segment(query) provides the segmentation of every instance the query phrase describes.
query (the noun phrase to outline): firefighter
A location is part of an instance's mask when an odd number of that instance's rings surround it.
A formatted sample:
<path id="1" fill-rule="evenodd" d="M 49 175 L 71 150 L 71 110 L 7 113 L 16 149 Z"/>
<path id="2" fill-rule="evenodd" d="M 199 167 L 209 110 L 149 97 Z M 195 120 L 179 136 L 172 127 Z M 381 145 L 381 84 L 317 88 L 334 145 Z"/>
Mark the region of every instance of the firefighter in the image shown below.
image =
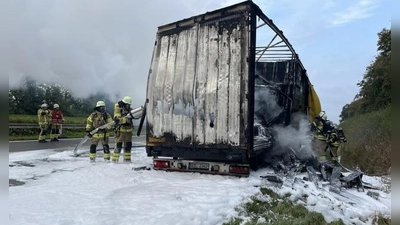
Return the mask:
<path id="1" fill-rule="evenodd" d="M 87 135 L 91 140 L 90 150 L 89 154 L 90 162 L 95 162 L 96 156 L 96 149 L 100 140 L 103 146 L 104 156 L 104 161 L 110 161 L 109 136 L 109 132 L 112 128 L 111 126 L 104 129 L 101 129 L 96 133 L 92 135 L 90 132 L 95 129 L 101 126 L 113 121 L 111 115 L 106 112 L 105 101 L 98 101 L 94 109 L 94 112 L 90 114 L 87 119 L 86 128 Z"/>
<path id="2" fill-rule="evenodd" d="M 337 127 L 338 126 L 334 124 L 333 127 L 335 128 L 330 131 L 328 131 L 327 140 L 328 148 L 329 150 L 327 154 L 329 160 L 335 163 L 338 162 L 340 162 L 339 158 L 340 156 L 340 147 L 342 143 L 347 142 L 347 140 L 342 129 Z"/>
<path id="3" fill-rule="evenodd" d="M 115 138 L 116 146 L 113 153 L 112 158 L 112 162 L 118 162 L 123 146 L 124 150 L 123 160 L 128 163 L 131 162 L 132 137 L 133 128 L 131 110 L 133 109 L 131 108 L 132 100 L 130 96 L 126 96 L 120 101 L 114 104 L 114 109 L 115 133 Z"/>
<path id="4" fill-rule="evenodd" d="M 326 113 L 323 111 L 321 111 L 318 116 L 315 117 L 315 119 L 311 125 L 311 129 L 315 134 L 313 139 L 312 140 L 312 147 L 314 151 L 317 155 L 320 161 L 321 160 L 326 160 L 326 153 L 325 153 L 327 145 L 326 138 L 324 131 L 326 131 L 327 124 L 328 122 Z"/>
<path id="5" fill-rule="evenodd" d="M 58 138 L 60 134 L 61 124 L 62 124 L 64 120 L 62 111 L 59 109 L 59 105 L 58 104 L 54 104 L 51 113 L 51 131 L 50 138 L 52 142 L 55 141 L 59 141 Z"/>
<path id="6" fill-rule="evenodd" d="M 38 117 L 38 122 L 40 130 L 38 141 L 40 143 L 44 143 L 48 142 L 46 140 L 47 129 L 48 130 L 51 117 L 51 113 L 49 109 L 48 110 L 48 105 L 45 103 L 43 103 L 37 113 Z"/>

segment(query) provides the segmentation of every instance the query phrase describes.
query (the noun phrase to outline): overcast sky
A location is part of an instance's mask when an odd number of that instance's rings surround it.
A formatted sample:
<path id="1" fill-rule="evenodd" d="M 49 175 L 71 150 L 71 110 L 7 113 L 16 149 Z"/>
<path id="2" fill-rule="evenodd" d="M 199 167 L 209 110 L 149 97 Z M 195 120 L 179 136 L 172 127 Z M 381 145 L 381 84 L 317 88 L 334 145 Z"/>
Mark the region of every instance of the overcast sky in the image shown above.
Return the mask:
<path id="1" fill-rule="evenodd" d="M 32 76 L 39 82 L 57 82 L 67 87 L 78 96 L 84 96 L 103 90 L 111 94 L 112 99 L 122 98 L 125 94 L 134 97 L 134 105 L 144 104 L 147 78 L 157 27 L 168 23 L 240 2 L 236 0 L 213 1 L 209 0 L 155 0 L 143 1 L 121 0 L 99 0 L 95 1 L 83 0 L 4 0 L 0 9 L 0 28 L 2 32 L 0 36 L 0 74 L 9 74 L 9 88 L 16 87 L 23 76 Z M 268 17 L 281 29 L 299 55 L 320 98 L 323 109 L 328 113 L 328 119 L 338 122 L 342 106 L 351 102 L 359 89 L 356 84 L 361 80 L 366 68 L 371 62 L 376 54 L 377 33 L 385 27 L 389 28 L 391 24 L 390 8 L 395 6 L 384 0 L 304 0 L 300 1 L 288 0 L 254 0 Z"/>

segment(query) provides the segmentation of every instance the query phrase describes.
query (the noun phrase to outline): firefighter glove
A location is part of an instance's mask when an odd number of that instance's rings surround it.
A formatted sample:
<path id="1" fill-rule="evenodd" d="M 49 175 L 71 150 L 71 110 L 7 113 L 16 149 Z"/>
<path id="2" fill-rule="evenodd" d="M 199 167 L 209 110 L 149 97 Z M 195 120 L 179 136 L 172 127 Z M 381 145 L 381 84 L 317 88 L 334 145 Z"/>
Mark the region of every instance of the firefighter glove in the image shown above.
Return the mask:
<path id="1" fill-rule="evenodd" d="M 106 131 L 106 129 L 99 129 L 98 132 L 101 133 L 105 133 Z"/>
<path id="2" fill-rule="evenodd" d="M 92 133 L 91 135 L 90 131 L 85 131 L 87 132 L 87 136 L 90 138 L 92 138 Z"/>
<path id="3" fill-rule="evenodd" d="M 115 125 L 116 127 L 120 125 L 119 124 L 120 120 L 118 118 L 114 118 Z"/>

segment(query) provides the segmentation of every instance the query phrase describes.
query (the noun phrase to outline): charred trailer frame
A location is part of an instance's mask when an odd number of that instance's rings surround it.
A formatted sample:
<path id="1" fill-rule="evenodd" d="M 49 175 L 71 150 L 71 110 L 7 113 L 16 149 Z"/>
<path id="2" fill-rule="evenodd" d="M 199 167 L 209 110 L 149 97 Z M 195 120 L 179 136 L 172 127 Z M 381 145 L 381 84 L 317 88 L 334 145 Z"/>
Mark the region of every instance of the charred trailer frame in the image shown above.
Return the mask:
<path id="1" fill-rule="evenodd" d="M 158 27 L 148 79 L 145 110 L 146 114 L 146 151 L 148 156 L 154 157 L 154 168 L 167 170 L 194 171 L 220 174 L 249 175 L 249 164 L 255 169 L 259 163 L 262 153 L 269 150 L 273 144 L 270 134 L 264 130 L 272 123 L 281 123 L 288 124 L 292 113 L 297 111 L 307 113 L 307 86 L 309 82 L 305 70 L 293 48 L 283 34 L 261 10 L 257 5 L 249 0 L 241 3 Z M 270 121 L 258 118 L 255 111 L 256 93 L 260 89 L 269 89 L 277 98 L 277 102 L 284 110 Z"/>

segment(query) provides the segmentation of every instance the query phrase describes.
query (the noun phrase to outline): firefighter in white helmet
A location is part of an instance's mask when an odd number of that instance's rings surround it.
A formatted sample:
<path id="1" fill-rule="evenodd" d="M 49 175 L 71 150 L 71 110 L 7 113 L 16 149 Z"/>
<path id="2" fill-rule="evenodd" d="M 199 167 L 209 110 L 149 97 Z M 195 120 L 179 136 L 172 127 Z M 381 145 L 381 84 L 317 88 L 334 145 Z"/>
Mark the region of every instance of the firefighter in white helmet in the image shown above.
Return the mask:
<path id="1" fill-rule="evenodd" d="M 132 97 L 126 96 L 120 101 L 114 104 L 114 114 L 115 128 L 116 126 L 115 133 L 115 139 L 116 145 L 112 157 L 112 162 L 118 162 L 123 147 L 124 151 L 123 158 L 124 162 L 131 162 L 132 137 L 133 127 L 132 120 L 133 116 L 128 117 L 128 115 L 132 109 L 131 107 L 132 101 Z"/>
<path id="2" fill-rule="evenodd" d="M 62 124 L 64 120 L 62 111 L 59 109 L 59 105 L 58 104 L 54 104 L 51 113 L 51 129 L 50 138 L 52 142 L 55 141 L 59 141 L 58 138 L 60 134 L 61 124 Z"/>
<path id="3" fill-rule="evenodd" d="M 109 134 L 112 127 L 106 127 L 108 128 L 98 130 L 98 132 L 92 135 L 90 132 L 95 129 L 101 126 L 113 121 L 111 115 L 106 112 L 106 107 L 104 101 L 98 101 L 94 109 L 94 112 L 90 114 L 88 118 L 87 117 L 86 128 L 87 136 L 91 138 L 90 152 L 89 153 L 90 162 L 95 162 L 96 156 L 96 149 L 98 145 L 99 141 L 101 141 L 103 147 L 104 155 L 104 160 L 109 162 L 110 158 L 109 139 Z"/>
<path id="4" fill-rule="evenodd" d="M 48 105 L 45 103 L 43 103 L 38 110 L 37 114 L 38 116 L 38 122 L 40 130 L 39 136 L 38 139 L 39 143 L 46 143 L 46 136 L 49 125 L 51 118 L 51 113 L 49 109 L 48 110 Z"/>

